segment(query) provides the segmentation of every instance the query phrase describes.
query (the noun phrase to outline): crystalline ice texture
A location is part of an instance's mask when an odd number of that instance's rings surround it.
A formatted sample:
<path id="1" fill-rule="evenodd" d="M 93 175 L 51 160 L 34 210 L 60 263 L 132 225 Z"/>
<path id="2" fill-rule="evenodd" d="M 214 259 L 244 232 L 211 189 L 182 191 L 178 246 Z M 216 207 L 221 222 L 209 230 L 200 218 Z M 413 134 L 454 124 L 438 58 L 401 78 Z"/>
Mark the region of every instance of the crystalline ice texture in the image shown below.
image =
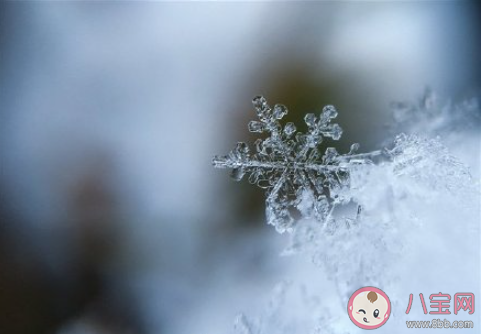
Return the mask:
<path id="1" fill-rule="evenodd" d="M 303 218 L 315 218 L 321 222 L 327 221 L 336 205 L 349 202 L 349 197 L 345 195 L 349 186 L 349 171 L 351 165 L 367 164 L 371 163 L 370 158 L 381 153 L 355 154 L 360 144 L 353 144 L 349 153 L 342 155 L 333 147 L 328 147 L 323 155 L 319 151 L 319 145 L 327 138 L 338 141 L 342 135 L 342 128 L 337 124 L 330 123 L 339 114 L 332 105 L 325 106 L 319 115 L 312 113 L 306 114 L 304 120 L 308 128 L 308 133 L 297 132 L 296 126 L 290 121 L 282 127 L 280 121 L 289 111 L 284 105 L 278 104 L 271 108 L 264 97 L 258 96 L 252 101 L 259 120 L 249 122 L 248 126 L 249 132 L 269 134 L 266 138 L 260 138 L 254 143 L 255 151 L 251 153 L 246 143 L 239 143 L 227 156 L 216 156 L 213 161 L 214 167 L 231 169 L 231 177 L 238 181 L 242 179 L 244 175 L 248 175 L 249 182 L 266 189 L 266 210 L 267 222 L 275 227 L 278 232 L 291 231 L 295 223 L 292 212 L 297 209 Z"/>

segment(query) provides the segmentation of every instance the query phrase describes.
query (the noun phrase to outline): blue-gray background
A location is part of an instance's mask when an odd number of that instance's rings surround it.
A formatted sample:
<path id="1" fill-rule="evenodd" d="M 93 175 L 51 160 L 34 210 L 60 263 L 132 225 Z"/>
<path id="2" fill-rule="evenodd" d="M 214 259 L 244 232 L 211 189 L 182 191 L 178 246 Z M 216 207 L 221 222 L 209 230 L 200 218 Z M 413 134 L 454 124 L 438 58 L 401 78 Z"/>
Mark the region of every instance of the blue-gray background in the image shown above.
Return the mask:
<path id="1" fill-rule="evenodd" d="M 262 190 L 231 182 L 224 171 L 214 170 L 210 163 L 212 155 L 226 153 L 237 140 L 250 140 L 245 124 L 255 116 L 249 101 L 260 93 L 273 103 L 285 103 L 290 109 L 289 120 L 300 121 L 304 112 L 317 111 L 325 104 L 333 104 L 340 110 L 339 122 L 346 132 L 338 147 L 345 150 L 351 142 L 360 142 L 363 150 L 377 148 L 386 137 L 386 125 L 390 120 L 389 101 L 419 98 L 428 84 L 442 96 L 462 99 L 478 93 L 481 85 L 480 58 L 480 7 L 472 2 L 307 2 L 303 3 L 237 2 L 166 3 L 150 2 L 1 2 L 0 9 L 0 333 L 179 333 L 194 332 L 226 333 L 236 313 L 249 306 L 276 282 L 283 266 L 275 260 L 284 243 L 264 223 Z"/>

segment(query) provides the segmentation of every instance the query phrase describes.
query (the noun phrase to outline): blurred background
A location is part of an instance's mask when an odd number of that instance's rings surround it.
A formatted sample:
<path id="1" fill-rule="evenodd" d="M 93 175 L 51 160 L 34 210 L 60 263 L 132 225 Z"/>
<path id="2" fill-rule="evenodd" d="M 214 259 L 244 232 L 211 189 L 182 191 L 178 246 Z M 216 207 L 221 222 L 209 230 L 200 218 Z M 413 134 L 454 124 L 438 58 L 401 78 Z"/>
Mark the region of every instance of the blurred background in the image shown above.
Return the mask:
<path id="1" fill-rule="evenodd" d="M 417 100 L 428 85 L 441 95 L 459 100 L 479 93 L 481 85 L 480 5 L 473 2 L 224 2 L 0 2 L 0 333 L 118 334 L 129 333 L 225 333 L 231 330 L 233 318 L 240 310 L 255 308 L 259 296 L 276 282 L 291 260 L 278 258 L 285 240 L 265 225 L 263 191 L 243 182 L 234 185 L 225 172 L 211 167 L 212 155 L 227 153 L 237 141 L 251 141 L 246 122 L 256 117 L 250 102 L 255 95 L 263 95 L 272 103 L 286 104 L 290 111 L 286 120 L 300 123 L 305 112 L 319 112 L 326 103 L 336 105 L 344 135 L 337 147 L 345 151 L 352 142 L 360 142 L 362 151 L 378 148 L 387 135 L 387 125 L 392 118 L 389 103 L 394 100 Z M 479 153 L 465 155 L 468 164 L 479 164 Z"/>

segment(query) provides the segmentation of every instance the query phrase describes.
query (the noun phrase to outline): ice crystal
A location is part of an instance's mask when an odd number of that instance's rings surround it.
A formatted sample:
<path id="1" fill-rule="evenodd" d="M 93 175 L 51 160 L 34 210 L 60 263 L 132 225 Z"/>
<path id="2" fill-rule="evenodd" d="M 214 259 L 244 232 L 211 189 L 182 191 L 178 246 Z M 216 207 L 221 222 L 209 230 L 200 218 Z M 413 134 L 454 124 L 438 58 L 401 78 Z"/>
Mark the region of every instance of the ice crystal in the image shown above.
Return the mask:
<path id="1" fill-rule="evenodd" d="M 393 149 L 387 151 L 391 157 L 394 174 L 397 176 L 407 175 L 418 182 L 422 182 L 432 190 L 435 190 L 440 187 L 449 191 L 453 192 L 458 189 L 469 189 L 472 181 L 469 169 L 454 156 L 450 154 L 447 148 L 441 142 L 439 138 L 434 139 L 421 137 L 417 135 L 411 135 L 399 134 L 394 141 L 395 145 Z"/>
<path id="2" fill-rule="evenodd" d="M 449 233 L 453 236 L 452 224 L 446 225 L 444 214 L 455 210 L 457 216 L 473 213 L 473 208 L 479 208 L 479 202 L 468 208 L 458 203 L 457 198 L 466 204 L 467 196 L 479 201 L 479 188 L 475 194 L 472 178 L 467 167 L 451 154 L 438 138 L 425 138 L 415 135 L 400 135 L 395 138 L 393 147 L 384 151 L 386 159 L 375 165 L 363 165 L 351 170 L 351 196 L 363 209 L 363 214 L 352 218 L 340 216 L 322 223 L 315 219 L 306 219 L 295 225 L 285 254 L 301 254 L 309 256 L 324 275 L 334 283 L 333 289 L 342 306 L 346 305 L 351 294 L 361 286 L 375 286 L 389 292 L 393 308 L 393 322 L 405 309 L 403 291 L 399 289 L 400 280 L 409 268 L 410 259 L 419 258 L 420 241 L 450 228 Z M 298 301 L 294 292 L 284 285 L 282 289 L 276 288 L 274 295 L 276 301 L 270 304 L 278 305 L 274 313 L 271 306 L 257 317 L 240 316 L 236 322 L 237 334 L 292 333 L 343 334 L 352 332 L 352 325 L 347 317 L 336 317 L 334 299 L 323 299 L 327 292 L 320 290 L 317 304 L 313 305 L 306 301 Z M 475 218 L 470 222 L 462 220 L 457 227 L 473 236 L 479 235 L 479 226 L 470 226 Z M 293 314 L 293 310 L 298 304 L 304 312 Z M 310 318 L 314 314 L 318 318 Z"/>
<path id="3" fill-rule="evenodd" d="M 481 123 L 479 97 L 476 96 L 465 99 L 458 103 L 439 97 L 432 89 L 426 88 L 421 97 L 416 101 L 391 102 L 391 106 L 393 122 L 390 126 L 393 133 L 396 134 L 401 132 L 422 133 L 435 136 L 455 132 L 478 129 Z"/>
<path id="4" fill-rule="evenodd" d="M 255 98 L 253 102 L 260 120 L 249 122 L 249 131 L 268 134 L 257 141 L 253 153 L 246 144 L 240 143 L 226 156 L 214 158 L 214 166 L 232 169 L 232 175 L 237 181 L 248 175 L 250 182 L 265 188 L 267 192 L 266 207 L 268 222 L 274 225 L 279 232 L 290 231 L 290 243 L 284 254 L 301 253 L 310 257 L 323 274 L 334 284 L 332 290 L 344 308 L 352 292 L 363 286 L 375 286 L 389 292 L 393 307 L 393 322 L 402 311 L 399 302 L 404 296 L 399 288 L 401 279 L 416 265 L 422 272 L 432 257 L 422 258 L 424 241 L 436 236 L 442 241 L 460 240 L 467 245 L 474 245 L 479 232 L 479 205 L 480 193 L 479 180 L 472 178 L 468 167 L 450 153 L 444 142 L 448 135 L 461 129 L 465 130 L 464 137 L 472 130 L 465 124 L 468 119 L 476 126 L 477 100 L 472 100 L 448 109 L 440 109 L 437 100 L 428 92 L 419 104 L 396 104 L 394 117 L 397 123 L 391 128 L 405 131 L 386 144 L 388 148 L 364 154 L 356 153 L 360 145 L 354 144 L 348 154 L 339 154 L 333 146 L 320 153 L 319 146 L 325 139 L 338 140 L 342 133 L 340 126 L 331 122 L 338 115 L 333 106 L 326 106 L 319 115 L 309 114 L 304 119 L 308 128 L 308 133 L 299 133 L 293 123 L 283 125 L 279 122 L 287 113 L 287 108 L 278 104 L 272 109 L 262 97 Z M 275 300 L 260 317 L 240 316 L 236 324 L 237 333 L 247 334 L 280 333 L 352 333 L 352 325 L 346 317 L 337 318 L 329 311 L 335 308 L 330 300 L 320 298 L 316 306 L 289 296 L 289 290 L 282 284 Z M 355 202 L 358 214 L 345 215 L 350 202 Z M 302 314 L 292 314 L 293 305 L 302 305 Z M 299 224 L 294 224 L 294 209 L 300 213 Z M 314 320 L 304 315 L 321 314 Z M 345 207 L 334 214 L 334 209 L 341 206 Z M 433 264 L 429 270 L 438 270 Z M 287 292 L 288 303 L 284 302 Z"/>
<path id="5" fill-rule="evenodd" d="M 269 134 L 267 138 L 256 140 L 254 153 L 245 142 L 239 142 L 227 156 L 214 156 L 213 165 L 219 168 L 231 168 L 231 177 L 238 181 L 247 175 L 250 183 L 266 189 L 266 214 L 268 223 L 275 226 L 278 232 L 292 231 L 294 224 L 293 212 L 296 208 L 303 218 L 314 218 L 321 222 L 329 221 L 336 206 L 348 203 L 351 199 L 347 190 L 350 188 L 350 171 L 360 165 L 372 164 L 372 157 L 382 154 L 380 150 L 366 154 L 358 154 L 359 144 L 353 144 L 348 154 L 341 154 L 333 147 L 328 147 L 322 154 L 318 148 L 325 139 L 340 140 L 342 133 L 342 128 L 331 120 L 337 117 L 337 110 L 331 105 L 325 106 L 318 116 L 309 112 L 304 118 L 308 129 L 307 133 L 298 132 L 294 123 L 288 122 L 283 127 L 280 121 L 289 111 L 284 105 L 277 104 L 273 107 L 269 106 L 265 98 L 259 95 L 252 100 L 259 120 L 249 122 L 248 127 L 250 132 Z"/>

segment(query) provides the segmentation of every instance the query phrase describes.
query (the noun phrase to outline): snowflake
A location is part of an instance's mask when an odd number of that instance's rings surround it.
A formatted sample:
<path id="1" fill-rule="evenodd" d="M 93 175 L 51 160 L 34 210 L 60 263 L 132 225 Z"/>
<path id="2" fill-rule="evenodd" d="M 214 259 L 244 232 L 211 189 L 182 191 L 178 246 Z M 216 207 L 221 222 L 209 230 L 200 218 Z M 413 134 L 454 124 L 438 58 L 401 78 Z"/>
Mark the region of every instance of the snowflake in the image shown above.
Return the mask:
<path id="1" fill-rule="evenodd" d="M 312 113 L 306 114 L 304 120 L 308 128 L 308 133 L 298 132 L 294 123 L 289 122 L 282 126 L 280 121 L 289 111 L 284 105 L 278 104 L 271 108 L 264 97 L 259 96 L 252 99 L 259 121 L 250 121 L 248 128 L 250 132 L 267 133 L 269 137 L 262 139 L 257 139 L 255 143 L 255 152 L 251 153 L 249 146 L 243 142 L 239 142 L 227 156 L 214 156 L 213 165 L 218 168 L 232 168 L 231 176 L 238 181 L 247 175 L 250 183 L 266 189 L 266 210 L 267 222 L 275 227 L 278 232 L 292 231 L 295 220 L 292 212 L 297 209 L 303 218 L 314 218 L 322 223 L 331 220 L 334 208 L 339 205 L 346 204 L 352 200 L 349 194 L 350 182 L 350 171 L 361 165 L 372 164 L 372 158 L 382 154 L 381 150 L 365 154 L 358 154 L 359 144 L 353 144 L 348 154 L 339 154 L 334 147 L 328 147 L 322 155 L 319 149 L 320 144 L 327 138 L 338 141 L 342 136 L 342 128 L 331 121 L 339 115 L 332 105 L 325 106 L 319 116 Z"/>
<path id="2" fill-rule="evenodd" d="M 333 146 L 320 153 L 320 144 L 326 140 L 339 140 L 342 134 L 340 126 L 332 122 L 338 114 L 333 106 L 325 106 L 319 116 L 306 114 L 307 133 L 298 132 L 293 122 L 281 125 L 280 121 L 287 113 L 287 108 L 279 104 L 271 108 L 263 97 L 256 97 L 253 101 L 259 120 L 249 123 L 249 131 L 268 134 L 255 142 L 255 149 L 252 153 L 246 143 L 240 143 L 226 156 L 215 157 L 213 163 L 215 167 L 232 169 L 232 175 L 237 181 L 248 175 L 250 182 L 266 189 L 266 210 L 268 223 L 274 225 L 279 232 L 289 231 L 290 244 L 283 254 L 303 254 L 309 256 L 327 278 L 333 280 L 336 298 L 345 306 L 351 294 L 361 286 L 375 286 L 389 292 L 396 310 L 402 293 L 398 288 L 406 272 L 410 272 L 412 266 L 429 265 L 416 258 L 418 254 L 425 251 L 421 242 L 435 236 L 472 245 L 479 232 L 479 180 L 473 178 L 467 165 L 451 154 L 443 139 L 461 129 L 463 139 L 471 137 L 471 129 L 464 125 L 470 119 L 476 126 L 477 98 L 457 105 L 441 108 L 429 91 L 419 104 L 396 104 L 394 117 L 397 123 L 391 128 L 403 130 L 381 150 L 363 154 L 356 153 L 360 145 L 354 144 L 348 154 L 339 154 Z M 323 294 L 315 297 L 320 302 L 315 305 L 299 300 L 282 284 L 271 305 L 258 317 L 239 316 L 235 326 L 237 333 L 247 334 L 280 333 L 347 333 L 352 325 L 347 319 L 330 312 L 334 300 L 322 300 Z M 333 210 L 353 201 L 359 209 L 354 217 L 345 214 L 346 210 Z M 298 224 L 294 223 L 296 209 L 302 217 Z M 292 309 L 302 309 L 300 313 L 292 314 Z M 304 315 L 318 315 L 314 319 Z"/>

